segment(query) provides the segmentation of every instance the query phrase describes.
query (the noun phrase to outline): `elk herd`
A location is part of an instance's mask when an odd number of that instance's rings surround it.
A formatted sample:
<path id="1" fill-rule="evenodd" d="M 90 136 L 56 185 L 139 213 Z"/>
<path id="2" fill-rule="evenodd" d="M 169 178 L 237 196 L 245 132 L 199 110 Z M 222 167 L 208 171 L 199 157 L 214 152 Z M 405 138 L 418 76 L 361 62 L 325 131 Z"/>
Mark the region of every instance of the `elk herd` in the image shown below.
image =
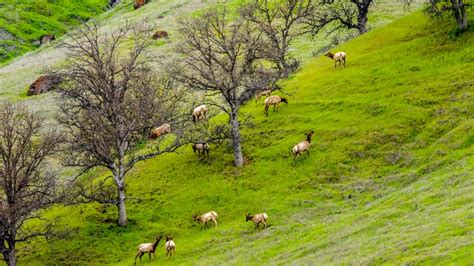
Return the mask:
<path id="1" fill-rule="evenodd" d="M 275 87 L 262 90 L 255 93 L 255 99 L 256 103 L 259 103 L 262 97 L 266 97 L 264 101 L 264 112 L 267 117 L 268 115 L 268 111 L 271 106 L 273 106 L 273 112 L 278 112 L 280 103 L 288 104 L 288 100 L 285 98 L 278 95 L 271 95 L 276 90 L 281 90 L 281 86 L 275 85 L 273 86 Z M 294 146 L 292 150 L 293 156 L 293 163 L 295 163 L 297 157 L 302 155 L 305 153 L 309 154 L 309 150 L 312 136 L 315 132 L 312 130 L 306 134 L 306 140 L 300 142 Z M 193 152 L 198 155 L 199 160 L 209 160 L 209 155 L 210 147 L 208 142 L 201 141 L 192 144 Z M 192 121 L 195 123 L 206 121 L 209 109 L 206 105 L 202 104 L 192 110 Z M 170 124 L 165 123 L 160 126 L 151 129 L 149 136 L 151 139 L 155 139 L 172 131 Z M 347 54 L 344 51 L 333 53 L 329 51 L 324 55 L 335 61 L 335 68 L 337 65 L 345 67 Z"/>
<path id="2" fill-rule="evenodd" d="M 136 264 L 137 258 L 139 258 L 141 262 L 144 254 L 148 254 L 151 261 L 151 253 L 156 260 L 156 249 L 160 241 L 163 237 L 162 233 L 161 235 L 155 237 L 155 242 L 151 243 L 145 243 L 139 244 L 137 248 L 137 252 L 135 256 L 134 264 Z M 215 211 L 211 211 L 201 215 L 193 215 L 192 217 L 195 222 L 203 223 L 203 229 L 206 229 L 208 223 L 213 223 L 215 228 L 217 228 L 217 221 L 218 215 Z M 255 224 L 255 229 L 259 229 L 261 223 L 264 230 L 267 226 L 268 215 L 265 213 L 263 213 L 252 215 L 249 212 L 246 216 L 246 222 L 251 221 Z M 165 235 L 166 240 L 164 245 L 165 249 L 165 257 L 172 257 L 176 252 L 176 245 L 172 237 L 173 236 Z"/>
<path id="3" fill-rule="evenodd" d="M 268 109 L 273 105 L 273 112 L 278 111 L 280 103 L 289 104 L 286 98 L 276 95 L 272 95 L 273 90 L 269 89 L 265 89 L 255 94 L 256 103 L 258 103 L 262 97 L 266 97 L 264 101 L 264 113 L 268 117 Z M 295 163 L 297 157 L 303 155 L 304 153 L 309 154 L 309 151 L 314 131 L 310 130 L 306 135 L 306 139 L 298 143 L 292 148 L 293 158 L 293 163 Z M 138 245 L 135 257 L 135 264 L 138 257 L 141 261 L 142 256 L 148 252 L 150 258 L 152 253 L 156 259 L 155 251 L 158 245 L 163 236 L 160 235 L 155 238 L 155 243 L 146 243 Z M 202 223 L 204 229 L 206 229 L 208 224 L 212 223 L 216 229 L 217 225 L 218 214 L 214 210 L 200 215 L 193 215 L 192 217 L 195 222 Z M 261 224 L 264 230 L 267 226 L 268 214 L 262 213 L 252 215 L 248 213 L 245 221 L 251 221 L 255 224 L 255 229 L 260 229 Z M 205 141 L 192 144 L 193 152 L 198 154 L 199 159 L 209 159 L 209 144 Z M 192 111 L 192 119 L 194 123 L 206 120 L 209 109 L 206 105 L 199 105 Z M 155 138 L 171 132 L 171 126 L 165 123 L 158 127 L 151 129 L 150 138 Z M 346 52 L 340 52 L 334 53 L 329 52 L 325 55 L 335 61 L 335 68 L 338 64 L 345 67 L 346 59 Z M 176 252 L 176 245 L 171 236 L 166 235 L 165 249 L 166 257 L 172 257 Z M 275 86 L 276 90 L 282 88 Z"/>

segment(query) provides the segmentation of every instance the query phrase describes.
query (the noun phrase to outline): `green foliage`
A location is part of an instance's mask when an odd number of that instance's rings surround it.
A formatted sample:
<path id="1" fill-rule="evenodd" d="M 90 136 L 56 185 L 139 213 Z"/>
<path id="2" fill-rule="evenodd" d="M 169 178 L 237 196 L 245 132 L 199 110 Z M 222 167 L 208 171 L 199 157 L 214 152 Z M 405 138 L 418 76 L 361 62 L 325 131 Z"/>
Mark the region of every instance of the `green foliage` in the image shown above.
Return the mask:
<path id="1" fill-rule="evenodd" d="M 60 37 L 70 28 L 91 18 L 104 11 L 108 2 L 107 0 L 37 0 L 33 1 L 11 0 L 3 0 L 0 4 L 0 34 L 4 34 L 5 38 L 0 38 L 0 63 L 6 62 L 17 56 L 29 51 L 33 50 L 39 45 L 34 43 L 42 36 L 46 34 L 54 34 L 56 38 Z"/>
<path id="2" fill-rule="evenodd" d="M 457 38 L 440 36 L 421 13 L 415 13 L 380 29 L 374 30 L 335 49 L 348 53 L 346 69 L 334 69 L 332 61 L 326 57 L 306 58 L 300 71 L 281 83 L 290 102 L 266 117 L 261 103 L 250 102 L 242 109 L 242 120 L 249 116 L 252 126 L 243 130 L 244 148 L 247 164 L 243 169 L 233 169 L 231 149 L 228 145 L 211 145 L 211 165 L 199 161 L 188 146 L 178 152 L 141 163 L 130 173 L 128 184 L 130 225 L 123 229 L 115 226 L 116 208 L 93 205 L 57 207 L 48 212 L 47 216 L 60 218 L 61 229 L 72 230 L 71 236 L 48 241 L 36 240 L 26 244 L 19 254 L 21 264 L 36 264 L 131 265 L 138 244 L 151 241 L 161 232 L 173 235 L 177 248 L 177 257 L 165 260 L 163 242 L 158 246 L 157 259 L 150 262 L 145 255 L 143 264 L 262 264 L 391 264 L 410 263 L 445 264 L 467 264 L 473 261 L 472 214 L 474 167 L 473 133 L 474 128 L 473 73 L 474 35 L 471 31 Z M 296 165 L 292 165 L 291 147 L 304 138 L 304 133 L 311 129 L 315 130 L 311 154 L 298 159 Z M 191 215 L 215 210 L 219 215 L 219 229 L 203 229 L 192 221 Z M 269 216 L 269 229 L 257 231 L 244 219 L 247 212 L 266 212 Z"/>

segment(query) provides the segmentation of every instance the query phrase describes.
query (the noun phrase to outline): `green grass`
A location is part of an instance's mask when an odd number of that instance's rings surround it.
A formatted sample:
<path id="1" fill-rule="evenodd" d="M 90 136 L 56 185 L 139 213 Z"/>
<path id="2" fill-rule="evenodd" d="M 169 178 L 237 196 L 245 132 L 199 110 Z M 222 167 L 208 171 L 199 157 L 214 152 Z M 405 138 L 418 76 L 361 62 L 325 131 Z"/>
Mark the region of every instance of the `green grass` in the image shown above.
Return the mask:
<path id="1" fill-rule="evenodd" d="M 26 1 L 22 0 L 3 0 L 0 4 L 0 33 L 3 32 L 7 34 L 7 38 L 0 38 L 0 64 L 7 62 L 14 58 L 38 47 L 34 42 L 42 36 L 46 34 L 54 34 L 56 38 L 60 37 L 67 31 L 92 17 L 96 16 L 106 10 L 108 0 L 30 0 Z"/>
<path id="2" fill-rule="evenodd" d="M 347 51 L 347 68 L 334 70 L 332 61 L 322 56 L 305 60 L 300 71 L 281 84 L 288 93 L 289 104 L 281 106 L 280 111 L 264 117 L 262 105 L 251 102 L 241 111 L 242 119 L 250 115 L 253 126 L 243 129 L 244 151 L 248 164 L 241 169 L 233 169 L 230 147 L 211 145 L 211 165 L 198 162 L 190 147 L 185 147 L 178 152 L 142 162 L 128 175 L 127 192 L 133 199 L 128 202 L 129 227 L 119 228 L 115 225 L 116 209 L 92 205 L 57 207 L 46 212 L 47 216 L 60 218 L 60 228 L 73 231 L 68 237 L 47 241 L 39 239 L 26 244 L 19 252 L 19 263 L 29 265 L 46 264 L 131 265 L 137 244 L 151 241 L 160 232 L 173 235 L 177 246 L 177 257 L 165 260 L 163 242 L 158 246 L 157 259 L 150 262 L 145 256 L 143 265 L 174 264 L 198 265 L 213 264 L 253 265 L 262 264 L 399 264 L 412 263 L 465 265 L 474 262 L 474 141 L 474 74 L 474 32 L 468 32 L 458 37 L 449 34 L 452 24 L 437 30 L 421 13 L 415 13 L 379 29 L 374 30 L 335 49 Z M 311 154 L 292 165 L 291 149 L 309 129 L 315 130 Z M 219 213 L 219 228 L 203 230 L 191 220 L 191 214 L 211 211 Z M 269 216 L 269 229 L 257 231 L 244 219 L 247 212 L 266 212 Z"/>

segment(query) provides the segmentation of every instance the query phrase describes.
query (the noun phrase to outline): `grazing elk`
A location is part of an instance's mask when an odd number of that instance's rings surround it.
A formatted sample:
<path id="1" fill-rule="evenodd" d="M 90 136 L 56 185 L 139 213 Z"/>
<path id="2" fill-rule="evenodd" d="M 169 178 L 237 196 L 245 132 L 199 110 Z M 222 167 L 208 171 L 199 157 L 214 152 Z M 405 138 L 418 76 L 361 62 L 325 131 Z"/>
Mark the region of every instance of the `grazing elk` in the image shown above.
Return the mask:
<path id="1" fill-rule="evenodd" d="M 193 122 L 198 122 L 206 119 L 206 115 L 208 111 L 208 109 L 206 105 L 200 105 L 193 110 L 192 114 L 193 118 Z"/>
<path id="2" fill-rule="evenodd" d="M 262 223 L 264 226 L 265 229 L 267 227 L 267 223 L 266 222 L 268 218 L 268 215 L 265 213 L 258 214 L 252 215 L 251 216 L 249 212 L 246 216 L 246 221 L 253 221 L 255 225 L 255 229 L 258 229 L 260 224 Z"/>
<path id="3" fill-rule="evenodd" d="M 334 54 L 330 52 L 329 52 L 324 55 L 334 60 L 335 62 L 335 69 L 339 61 L 339 66 L 341 66 L 341 63 L 345 68 L 346 60 L 346 53 L 344 52 L 338 52 Z"/>
<path id="4" fill-rule="evenodd" d="M 165 123 L 158 127 L 152 129 L 149 137 L 153 139 L 157 138 L 162 135 L 169 133 L 171 133 L 171 127 L 169 124 Z"/>
<path id="5" fill-rule="evenodd" d="M 213 211 L 200 215 L 193 215 L 194 222 L 195 221 L 204 223 L 203 224 L 203 228 L 205 228 L 207 227 L 207 223 L 212 221 L 214 224 L 216 229 L 217 227 L 217 220 L 218 214 L 214 211 Z"/>
<path id="6" fill-rule="evenodd" d="M 164 31 L 157 31 L 153 34 L 152 38 L 156 40 L 159 39 L 164 38 L 168 38 L 168 32 Z"/>
<path id="7" fill-rule="evenodd" d="M 276 109 L 278 109 L 280 103 L 283 102 L 286 104 L 288 104 L 288 102 L 286 98 L 283 98 L 277 95 L 274 95 L 267 98 L 266 97 L 265 104 L 265 113 L 267 117 L 268 115 L 268 110 L 271 105 L 273 105 L 273 111 L 275 112 Z"/>
<path id="8" fill-rule="evenodd" d="M 198 158 L 201 160 L 202 159 L 209 159 L 209 152 L 210 148 L 208 143 L 206 142 L 198 142 L 200 143 L 196 143 L 192 144 L 192 146 L 193 152 L 198 154 Z"/>

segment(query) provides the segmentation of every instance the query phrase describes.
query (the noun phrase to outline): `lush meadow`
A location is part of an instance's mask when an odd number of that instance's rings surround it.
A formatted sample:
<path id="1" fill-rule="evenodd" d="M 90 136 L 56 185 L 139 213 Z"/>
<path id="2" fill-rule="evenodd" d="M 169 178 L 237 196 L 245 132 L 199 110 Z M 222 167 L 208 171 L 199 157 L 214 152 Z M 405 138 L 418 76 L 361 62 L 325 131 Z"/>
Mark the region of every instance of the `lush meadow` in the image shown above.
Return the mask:
<path id="1" fill-rule="evenodd" d="M 243 131 L 246 165 L 241 169 L 233 169 L 231 150 L 226 144 L 211 146 L 211 164 L 199 162 L 189 146 L 170 154 L 141 163 L 128 175 L 128 212 L 131 224 L 121 229 L 115 225 L 116 208 L 87 205 L 54 208 L 45 214 L 50 218 L 59 217 L 60 229 L 72 231 L 70 235 L 59 239 L 31 241 L 22 247 L 19 257 L 20 264 L 38 264 L 131 265 L 138 243 L 151 242 L 158 233 L 173 234 L 177 247 L 177 257 L 165 260 L 163 242 L 159 246 L 156 260 L 149 261 L 145 255 L 143 264 L 257 264 L 263 263 L 282 264 L 349 264 L 451 263 L 466 264 L 473 261 L 473 240 L 474 112 L 473 90 L 474 86 L 474 36 L 472 31 L 457 37 L 451 34 L 451 24 L 437 28 L 419 11 L 333 49 L 346 51 L 348 56 L 346 69 L 334 69 L 332 61 L 322 56 L 306 59 L 300 71 L 281 83 L 289 103 L 265 118 L 262 103 L 249 102 L 241 114 L 243 118 L 249 117 L 250 124 Z M 291 148 L 311 129 L 315 131 L 311 154 L 292 163 Z M 219 213 L 218 229 L 204 229 L 192 221 L 191 215 L 211 211 Z M 247 212 L 266 212 L 269 216 L 269 228 L 257 231 L 244 217 Z"/>

